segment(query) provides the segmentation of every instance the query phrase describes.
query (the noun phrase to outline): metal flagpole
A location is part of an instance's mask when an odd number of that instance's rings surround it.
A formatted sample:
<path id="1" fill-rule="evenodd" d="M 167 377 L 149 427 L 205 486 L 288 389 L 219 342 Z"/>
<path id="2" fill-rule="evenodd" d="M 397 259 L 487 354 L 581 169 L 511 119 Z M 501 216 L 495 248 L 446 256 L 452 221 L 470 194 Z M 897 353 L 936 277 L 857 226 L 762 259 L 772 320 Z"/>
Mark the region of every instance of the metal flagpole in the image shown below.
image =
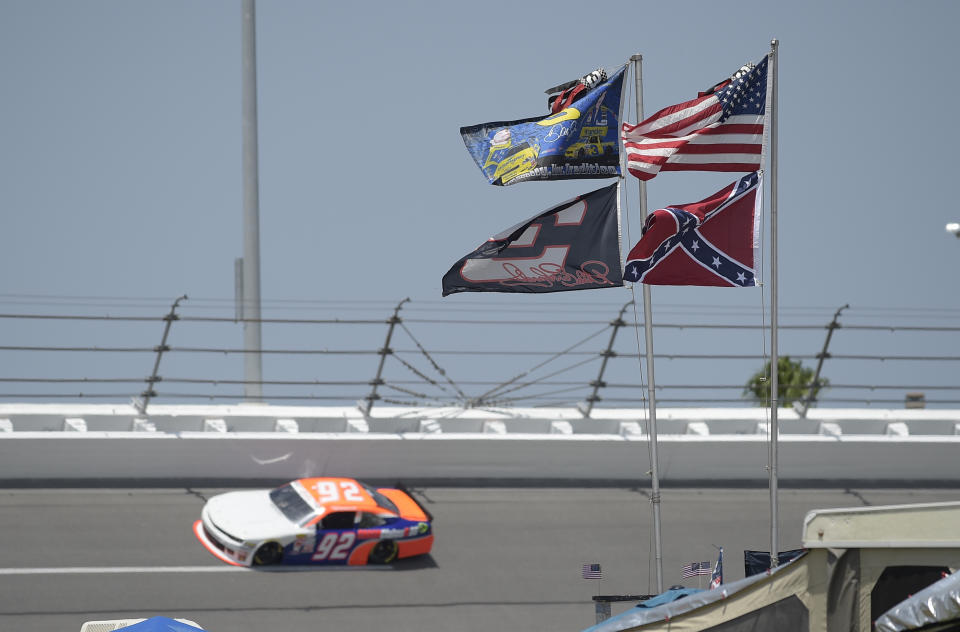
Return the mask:
<path id="1" fill-rule="evenodd" d="M 771 99 L 767 105 L 770 109 L 770 178 L 771 256 L 770 280 L 771 296 L 771 337 L 770 404 L 771 416 L 770 439 L 770 511 L 771 527 L 770 568 L 778 566 L 778 408 L 779 404 L 778 351 L 778 310 L 777 265 L 778 261 L 777 218 L 777 62 L 778 40 L 772 39 L 771 46 L 769 72 L 768 80 L 771 84 L 770 93 Z"/>
<path id="2" fill-rule="evenodd" d="M 656 406 L 652 326 L 651 294 L 649 285 L 643 283 L 642 289 L 647 371 L 648 375 L 649 411 L 651 470 L 651 503 L 653 508 L 657 589 L 658 594 L 663 592 L 662 546 L 661 538 L 660 493 L 658 466 Z M 636 106 L 636 115 L 638 123 L 643 120 L 642 82 L 642 55 L 636 54 L 629 59 L 633 64 L 635 80 Z M 645 223 L 647 213 L 646 182 L 639 179 L 640 216 L 641 226 Z"/>
<path id="3" fill-rule="evenodd" d="M 255 27 L 255 11 L 254 0 L 242 0 L 242 61 L 243 79 L 242 83 L 243 179 L 243 221 L 242 296 L 242 316 L 244 320 L 244 392 L 246 401 L 260 401 L 262 397 L 261 319 L 260 286 L 258 164 L 257 100 L 256 77 Z"/>

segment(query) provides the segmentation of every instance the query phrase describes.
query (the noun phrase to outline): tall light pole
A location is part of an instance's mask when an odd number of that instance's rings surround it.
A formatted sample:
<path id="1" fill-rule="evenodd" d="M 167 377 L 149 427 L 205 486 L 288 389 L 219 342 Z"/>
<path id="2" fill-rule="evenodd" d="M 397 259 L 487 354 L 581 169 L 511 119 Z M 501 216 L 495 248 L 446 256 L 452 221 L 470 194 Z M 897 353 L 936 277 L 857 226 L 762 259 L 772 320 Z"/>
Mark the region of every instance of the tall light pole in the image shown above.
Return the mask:
<path id="1" fill-rule="evenodd" d="M 242 279 L 237 284 L 240 294 L 238 298 L 244 331 L 244 401 L 255 402 L 262 400 L 262 377 L 259 230 L 258 155 L 256 64 L 255 31 L 255 0 L 243 0 L 242 7 L 242 130 L 243 140 L 242 151 L 243 185 L 243 254 L 242 263 L 237 267 Z"/>
<path id="2" fill-rule="evenodd" d="M 947 232 L 954 234 L 958 238 L 960 238 L 960 223 L 954 222 L 946 224 L 945 228 Z"/>

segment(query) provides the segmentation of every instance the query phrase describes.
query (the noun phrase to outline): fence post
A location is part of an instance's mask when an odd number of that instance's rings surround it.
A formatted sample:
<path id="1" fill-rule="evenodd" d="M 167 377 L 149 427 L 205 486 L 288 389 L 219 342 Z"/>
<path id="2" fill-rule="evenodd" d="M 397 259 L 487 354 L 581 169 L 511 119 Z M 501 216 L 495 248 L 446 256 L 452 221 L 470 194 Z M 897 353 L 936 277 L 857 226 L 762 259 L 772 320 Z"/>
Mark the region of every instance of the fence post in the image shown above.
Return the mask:
<path id="1" fill-rule="evenodd" d="M 141 400 L 135 400 L 136 407 L 140 414 L 146 414 L 148 404 L 150 399 L 157 395 L 152 386 L 163 378 L 158 377 L 158 370 L 163 352 L 170 350 L 166 343 L 172 322 L 179 319 L 176 313 L 176 309 L 180 301 L 188 298 L 186 294 L 175 300 L 171 307 L 170 311 L 164 318 L 165 326 L 160 345 L 154 348 L 157 353 L 152 375 L 146 379 L 147 389 L 141 393 Z"/>
<path id="2" fill-rule="evenodd" d="M 841 312 L 850 306 L 847 303 L 836 311 L 832 320 L 827 326 L 827 334 L 822 351 L 818 356 L 818 363 L 807 395 L 802 404 L 795 406 L 795 410 L 801 418 L 805 418 L 810 405 L 813 401 L 821 370 L 824 361 L 829 355 L 827 349 L 833 333 L 834 329 L 842 327 L 837 320 Z"/>
<path id="3" fill-rule="evenodd" d="M 368 415 L 372 409 L 375 400 L 380 399 L 380 397 L 377 393 L 377 389 L 379 385 L 383 384 L 382 373 L 387 355 L 394 353 L 389 345 L 396 325 L 402 321 L 398 315 L 404 303 L 410 301 L 409 297 L 402 300 L 396 307 L 393 315 L 388 322 L 389 326 L 384 345 L 384 347 L 378 351 L 380 358 L 376 376 L 370 383 L 372 387 L 371 393 L 363 400 L 359 403 L 359 407 L 364 415 Z"/>
<path id="4" fill-rule="evenodd" d="M 607 363 L 610 357 L 615 357 L 616 353 L 612 350 L 619 328 L 625 326 L 623 319 L 623 315 L 628 306 L 632 305 L 634 301 L 630 301 L 622 307 L 616 320 L 610 322 L 610 324 L 613 328 L 606 350 L 601 354 L 603 358 L 597 379 L 589 384 L 594 387 L 591 395 L 587 397 L 585 403 L 578 405 L 577 407 L 581 414 L 586 418 L 590 418 L 593 406 L 595 402 L 601 399 L 598 395 L 599 388 L 606 386 L 603 377 Z"/>

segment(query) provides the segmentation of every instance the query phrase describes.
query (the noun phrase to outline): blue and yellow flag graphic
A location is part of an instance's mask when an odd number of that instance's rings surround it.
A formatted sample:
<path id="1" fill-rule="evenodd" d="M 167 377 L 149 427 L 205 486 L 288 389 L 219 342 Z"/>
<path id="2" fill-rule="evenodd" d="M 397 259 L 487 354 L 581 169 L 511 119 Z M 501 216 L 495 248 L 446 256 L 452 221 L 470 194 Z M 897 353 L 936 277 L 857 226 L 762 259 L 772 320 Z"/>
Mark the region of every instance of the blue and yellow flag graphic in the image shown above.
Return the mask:
<path id="1" fill-rule="evenodd" d="M 461 128 L 461 134 L 467 149 L 490 183 L 496 185 L 508 185 L 526 181 L 614 177 L 620 175 L 619 122 L 624 66 L 603 83 L 589 91 L 586 95 L 560 111 L 544 116 L 512 121 L 493 122 Z"/>

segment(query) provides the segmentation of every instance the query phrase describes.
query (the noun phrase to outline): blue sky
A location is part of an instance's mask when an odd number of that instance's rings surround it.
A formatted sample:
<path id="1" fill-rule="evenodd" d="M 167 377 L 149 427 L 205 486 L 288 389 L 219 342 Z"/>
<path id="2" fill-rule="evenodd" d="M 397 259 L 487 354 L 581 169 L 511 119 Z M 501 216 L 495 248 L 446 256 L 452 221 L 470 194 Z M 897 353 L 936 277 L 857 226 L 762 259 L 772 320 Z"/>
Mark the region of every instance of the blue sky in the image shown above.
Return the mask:
<path id="1" fill-rule="evenodd" d="M 957 98 L 955 29 L 960 13 L 956 2 L 663 3 L 645 2 L 332 3 L 259 0 L 257 8 L 261 268 L 264 317 L 386 319 L 400 299 L 411 297 L 402 314 L 425 321 L 469 318 L 489 323 L 458 327 L 411 322 L 408 327 L 428 350 L 525 348 L 557 352 L 603 327 L 632 296 L 629 288 L 535 296 L 462 294 L 440 299 L 440 279 L 452 263 L 488 237 L 551 205 L 606 184 L 607 180 L 489 186 L 463 147 L 459 126 L 545 114 L 545 89 L 601 66 L 612 69 L 641 52 L 646 112 L 685 100 L 769 51 L 770 38 L 780 39 L 779 215 L 781 324 L 825 324 L 842 304 L 845 324 L 958 326 L 960 242 L 943 228 L 960 217 L 953 191 L 958 131 L 943 114 Z M 0 204 L 4 221 L 0 313 L 163 316 L 176 296 L 187 294 L 180 313 L 197 316 L 233 316 L 233 260 L 242 255 L 240 1 L 0 1 L 0 73 L 5 82 L 0 109 Z M 162 325 L 4 319 L 0 325 L 0 345 L 149 346 L 158 344 Z M 767 292 L 708 288 L 653 288 L 655 322 L 761 322 Z M 145 376 L 153 365 L 152 355 L 4 351 L 2 377 Z M 956 385 L 957 363 L 866 362 L 828 361 L 824 373 L 835 384 Z M 958 355 L 957 333 L 851 332 L 836 333 L 831 351 L 850 354 Z M 379 348 L 385 327 L 264 327 L 264 348 Z M 370 379 L 377 358 L 338 358 L 342 366 L 279 355 L 263 360 L 266 379 Z M 650 208 L 701 199 L 734 179 L 722 174 L 664 173 L 648 185 Z M 655 347 L 661 353 L 761 353 L 763 341 L 714 331 L 658 337 Z M 657 367 L 658 383 L 744 383 L 758 362 L 664 363 Z M 226 380 L 243 377 L 240 355 L 172 355 L 164 363 L 164 374 Z M 242 347 L 239 325 L 177 323 L 171 345 Z M 456 369 L 456 379 L 507 379 L 540 359 L 471 359 Z M 816 354 L 825 331 L 781 335 L 781 353 Z M 496 325 L 508 319 L 593 319 L 597 326 L 544 327 Z M 639 234 L 636 206 L 625 216 L 624 241 Z M 586 348 L 602 349 L 606 333 Z M 4 384 L 6 394 L 28 388 Z"/>

